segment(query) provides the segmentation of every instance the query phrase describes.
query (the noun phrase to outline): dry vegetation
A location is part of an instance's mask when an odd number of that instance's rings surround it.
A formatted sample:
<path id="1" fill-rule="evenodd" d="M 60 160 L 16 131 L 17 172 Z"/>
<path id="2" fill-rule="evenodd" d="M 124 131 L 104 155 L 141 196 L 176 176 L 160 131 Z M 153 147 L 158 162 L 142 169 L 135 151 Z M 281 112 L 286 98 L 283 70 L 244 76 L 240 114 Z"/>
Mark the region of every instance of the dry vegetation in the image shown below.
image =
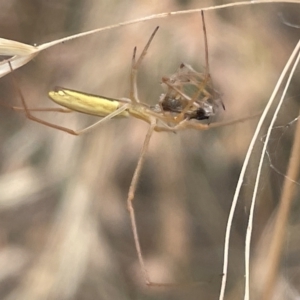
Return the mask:
<path id="1" fill-rule="evenodd" d="M 22 299 L 217 299 L 219 294 L 223 259 L 224 234 L 229 210 L 242 163 L 257 121 L 253 120 L 227 127 L 202 132 L 190 131 L 173 134 L 155 134 L 152 140 L 137 192 L 135 204 L 139 232 L 147 266 L 153 280 L 172 282 L 201 281 L 198 287 L 173 289 L 148 289 L 142 281 L 125 201 L 130 182 L 147 128 L 142 121 L 121 119 L 108 122 L 85 136 L 75 137 L 27 120 L 22 114 L 0 107 L 0 299 Z M 182 61 L 200 70 L 204 63 L 204 53 L 200 14 L 189 14 L 140 23 L 101 33 L 59 45 L 41 54 L 34 60 L 14 73 L 30 107 L 48 107 L 53 104 L 47 97 L 47 92 L 57 85 L 111 97 L 128 97 L 130 61 L 134 45 L 141 49 L 156 25 L 160 27 L 140 71 L 138 80 L 140 100 L 150 104 L 156 103 L 161 93 L 160 78 L 173 73 Z M 279 16 L 299 25 L 300 4 L 265 4 L 255 6 L 235 7 L 206 13 L 211 73 L 217 87 L 223 94 L 226 111 L 220 110 L 216 120 L 229 120 L 252 114 L 263 109 L 288 58 L 299 38 L 300 29 L 287 26 Z M 66 1 L 1 1 L 0 22 L 0 36 L 30 44 L 39 44 L 83 31 L 161 12 L 197 8 L 200 1 Z M 232 230 L 227 299 L 243 299 L 244 244 L 254 175 L 262 142 L 257 144 L 245 179 Z M 270 167 L 270 163 L 266 158 L 256 207 L 253 237 L 253 270 L 258 272 L 257 263 L 262 267 L 262 254 L 269 239 L 267 233 L 279 200 L 284 178 Z M 299 293 L 300 270 L 299 259 L 299 189 L 298 185 L 286 237 L 276 299 L 294 299 Z M 273 165 L 284 174 L 286 170 L 296 125 L 274 129 L 268 149 Z M 275 126 L 284 126 L 299 115 L 299 70 L 296 75 L 290 87 L 287 99 Z M 78 129 L 93 121 L 92 117 L 76 114 L 67 115 L 40 113 L 46 120 Z M 1 100 L 14 105 L 20 105 L 9 75 L 0 80 Z M 221 4 L 217 2 L 201 1 L 202 6 Z"/>

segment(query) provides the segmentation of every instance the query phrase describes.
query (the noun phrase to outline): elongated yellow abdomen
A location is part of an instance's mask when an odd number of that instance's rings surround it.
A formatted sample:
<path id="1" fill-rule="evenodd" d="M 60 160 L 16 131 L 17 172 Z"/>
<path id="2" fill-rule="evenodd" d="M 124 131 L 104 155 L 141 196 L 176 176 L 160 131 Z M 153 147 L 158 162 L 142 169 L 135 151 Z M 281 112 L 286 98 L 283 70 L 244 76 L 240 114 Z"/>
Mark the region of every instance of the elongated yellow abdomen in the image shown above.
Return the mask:
<path id="1" fill-rule="evenodd" d="M 104 97 L 67 89 L 59 87 L 54 87 L 56 88 L 48 93 L 50 99 L 60 105 L 75 111 L 87 114 L 99 116 L 104 117 L 110 114 L 116 110 L 121 106 L 126 103 L 120 100 L 108 98 Z M 128 117 L 130 115 L 126 109 L 125 111 L 121 112 L 118 116 Z"/>

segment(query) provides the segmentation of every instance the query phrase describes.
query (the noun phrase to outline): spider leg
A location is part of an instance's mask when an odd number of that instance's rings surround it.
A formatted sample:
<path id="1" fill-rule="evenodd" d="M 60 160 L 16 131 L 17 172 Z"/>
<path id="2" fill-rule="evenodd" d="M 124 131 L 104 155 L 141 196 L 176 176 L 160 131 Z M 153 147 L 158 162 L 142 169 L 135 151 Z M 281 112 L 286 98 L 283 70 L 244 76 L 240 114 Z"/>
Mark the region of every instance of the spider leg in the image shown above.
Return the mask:
<path id="1" fill-rule="evenodd" d="M 137 226 L 133 204 L 134 199 L 138 181 L 140 176 L 143 165 L 145 158 L 146 153 L 148 149 L 150 140 L 155 129 L 157 124 L 157 120 L 153 117 L 151 120 L 150 126 L 146 135 L 142 149 L 139 158 L 136 169 L 135 169 L 130 186 L 127 199 L 127 208 L 129 212 L 132 229 L 134 238 L 135 246 L 137 253 L 139 262 L 143 275 L 145 282 L 147 286 L 166 287 L 175 287 L 187 285 L 198 285 L 199 283 L 176 284 L 170 283 L 162 283 L 152 282 L 146 267 L 141 247 L 138 233 Z"/>
<path id="2" fill-rule="evenodd" d="M 204 130 L 226 126 L 232 125 L 244 122 L 248 120 L 254 119 L 260 116 L 262 112 L 259 112 L 252 115 L 237 119 L 228 121 L 219 122 L 206 124 L 198 122 L 191 121 L 187 119 L 185 119 L 173 127 L 164 125 L 163 123 L 163 126 L 158 126 L 158 124 L 155 128 L 155 131 L 160 132 L 175 132 L 187 129 Z"/>
<path id="3" fill-rule="evenodd" d="M 72 135 L 79 135 L 84 133 L 88 131 L 102 123 L 116 116 L 126 110 L 132 104 L 125 104 L 110 114 L 93 124 L 83 129 L 79 130 L 74 130 L 58 125 L 48 122 L 34 116 L 30 113 L 31 109 L 28 108 L 27 104 L 23 95 L 16 81 L 16 79 L 13 73 L 13 69 L 10 62 L 8 62 L 8 63 L 10 67 L 13 80 L 13 83 L 21 99 L 22 104 L 23 108 L 16 107 L 16 110 L 20 110 L 18 109 L 24 110 L 25 113 L 27 118 L 33 121 L 44 125 L 58 130 L 66 132 Z M 69 111 L 62 108 L 58 108 L 56 109 L 54 108 L 46 111 L 55 111 L 66 112 Z M 40 111 L 40 109 L 33 109 L 33 111 Z"/>
<path id="4" fill-rule="evenodd" d="M 144 58 L 151 43 L 159 27 L 156 27 L 149 39 L 142 52 L 137 61 L 136 60 L 136 52 L 137 48 L 135 46 L 133 53 L 131 70 L 130 77 L 130 98 L 132 102 L 132 103 L 136 103 L 140 102 L 138 98 L 137 83 L 137 73 L 138 69 L 142 62 L 143 58 Z"/>
<path id="5" fill-rule="evenodd" d="M 31 111 L 40 112 L 55 112 L 66 113 L 70 113 L 75 112 L 71 110 L 66 108 L 55 108 L 51 107 L 53 108 L 27 108 L 27 110 L 33 112 Z M 12 106 L 5 103 L 0 102 L 0 106 L 2 106 L 11 109 L 15 111 L 25 112 L 25 108 L 24 107 Z"/>
<path id="6" fill-rule="evenodd" d="M 138 182 L 146 154 L 152 134 L 156 125 L 156 119 L 153 118 L 149 128 L 146 136 L 144 142 L 139 158 L 130 186 L 127 199 L 127 208 L 129 212 L 134 239 L 136 249 L 139 261 L 139 263 L 143 273 L 144 279 L 147 285 L 152 285 L 149 275 L 145 265 L 138 234 L 136 221 L 134 208 L 133 203 Z"/>
<path id="7" fill-rule="evenodd" d="M 198 90 L 192 97 L 189 101 L 188 103 L 179 115 L 177 120 L 181 121 L 183 120 L 186 113 L 192 106 L 199 96 L 203 91 L 209 82 L 211 82 L 210 83 L 212 87 L 212 82 L 209 70 L 208 48 L 208 44 L 206 27 L 205 22 L 204 13 L 205 12 L 201 11 L 202 24 L 204 36 L 205 54 L 205 64 L 206 62 L 204 79 L 201 78 L 203 76 L 200 76 L 201 81 L 200 82 L 198 86 Z"/>

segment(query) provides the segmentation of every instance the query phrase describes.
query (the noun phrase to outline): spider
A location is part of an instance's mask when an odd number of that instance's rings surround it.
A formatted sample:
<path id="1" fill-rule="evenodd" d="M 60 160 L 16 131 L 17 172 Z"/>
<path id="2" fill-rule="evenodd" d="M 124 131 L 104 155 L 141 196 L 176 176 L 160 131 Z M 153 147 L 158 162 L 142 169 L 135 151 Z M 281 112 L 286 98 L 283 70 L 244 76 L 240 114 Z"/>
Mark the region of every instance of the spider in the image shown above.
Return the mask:
<path id="1" fill-rule="evenodd" d="M 130 76 L 130 89 L 129 98 L 115 99 L 86 93 L 60 87 L 55 87 L 49 94 L 50 99 L 65 108 L 28 108 L 24 97 L 14 78 L 14 84 L 22 103 L 23 107 L 11 107 L 12 109 L 25 111 L 26 117 L 31 120 L 42 124 L 68 133 L 74 135 L 80 135 L 90 130 L 108 120 L 118 116 L 128 117 L 131 116 L 142 120 L 150 124 L 147 131 L 140 155 L 130 185 L 127 198 L 127 207 L 129 212 L 134 241 L 139 261 L 145 282 L 149 286 L 172 286 L 172 283 L 158 283 L 151 281 L 145 264 L 139 239 L 133 203 L 138 182 L 141 172 L 150 140 L 154 132 L 175 132 L 187 129 L 206 130 L 213 127 L 217 127 L 231 124 L 242 121 L 247 118 L 226 122 L 214 123 L 210 124 L 200 123 L 199 121 L 207 119 L 214 115 L 219 103 L 225 108 L 219 93 L 214 88 L 209 71 L 207 37 L 203 10 L 201 13 L 205 47 L 206 66 L 204 74 L 197 72 L 190 66 L 186 64 L 181 64 L 178 70 L 170 76 L 162 78 L 162 83 L 167 89 L 166 93 L 162 94 L 157 104 L 153 106 L 149 106 L 139 100 L 137 87 L 137 74 L 140 66 L 159 27 L 155 28 L 139 57 L 136 59 L 137 48 L 135 47 L 133 52 Z M 99 121 L 81 130 L 74 130 L 54 124 L 45 121 L 32 115 L 30 111 L 44 111 L 67 112 L 75 111 L 96 116 L 103 117 Z M 11 71 L 13 71 L 12 67 L 9 62 Z"/>

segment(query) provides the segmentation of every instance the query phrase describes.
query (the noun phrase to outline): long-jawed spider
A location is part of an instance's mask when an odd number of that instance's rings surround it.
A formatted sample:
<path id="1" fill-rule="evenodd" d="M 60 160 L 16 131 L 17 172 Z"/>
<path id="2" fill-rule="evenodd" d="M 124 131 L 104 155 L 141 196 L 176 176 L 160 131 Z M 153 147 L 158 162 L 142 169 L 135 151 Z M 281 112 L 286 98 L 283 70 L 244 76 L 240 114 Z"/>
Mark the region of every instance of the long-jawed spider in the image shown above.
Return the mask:
<path id="1" fill-rule="evenodd" d="M 215 114 L 216 108 L 220 102 L 224 106 L 219 93 L 214 89 L 209 71 L 207 38 L 203 11 L 201 12 L 204 36 L 206 64 L 205 73 L 199 73 L 190 66 L 186 64 L 181 64 L 179 68 L 174 74 L 169 77 L 165 77 L 161 80 L 167 87 L 167 92 L 160 97 L 159 103 L 154 106 L 150 106 L 140 101 L 138 96 L 137 83 L 137 74 L 140 66 L 157 31 L 158 27 L 153 32 L 138 59 L 136 59 L 137 48 L 135 47 L 133 52 L 130 76 L 130 93 L 129 98 L 115 99 L 86 93 L 60 87 L 57 87 L 48 93 L 51 100 L 65 108 L 29 108 L 13 76 L 14 83 L 22 102 L 23 107 L 11 107 L 15 110 L 21 110 L 25 112 L 27 118 L 34 121 L 42 124 L 68 133 L 74 135 L 80 135 L 90 130 L 108 120 L 118 116 L 125 117 L 131 116 L 142 120 L 150 124 L 144 142 L 131 182 L 128 193 L 127 202 L 127 207 L 129 212 L 136 250 L 145 281 L 148 286 L 172 286 L 178 284 L 166 283 L 158 283 L 151 281 L 144 260 L 140 244 L 133 203 L 138 182 L 151 137 L 154 131 L 159 132 L 176 132 L 180 130 L 190 129 L 205 130 L 214 127 L 218 127 L 235 123 L 248 119 L 247 118 L 226 122 L 207 124 L 198 121 L 208 119 Z M 66 112 L 75 111 L 96 116 L 103 117 L 99 121 L 81 130 L 75 130 L 60 126 L 43 120 L 32 115 L 30 111 L 45 111 Z M 192 87 L 192 92 L 188 91 Z M 10 64 L 11 72 L 13 70 Z"/>

